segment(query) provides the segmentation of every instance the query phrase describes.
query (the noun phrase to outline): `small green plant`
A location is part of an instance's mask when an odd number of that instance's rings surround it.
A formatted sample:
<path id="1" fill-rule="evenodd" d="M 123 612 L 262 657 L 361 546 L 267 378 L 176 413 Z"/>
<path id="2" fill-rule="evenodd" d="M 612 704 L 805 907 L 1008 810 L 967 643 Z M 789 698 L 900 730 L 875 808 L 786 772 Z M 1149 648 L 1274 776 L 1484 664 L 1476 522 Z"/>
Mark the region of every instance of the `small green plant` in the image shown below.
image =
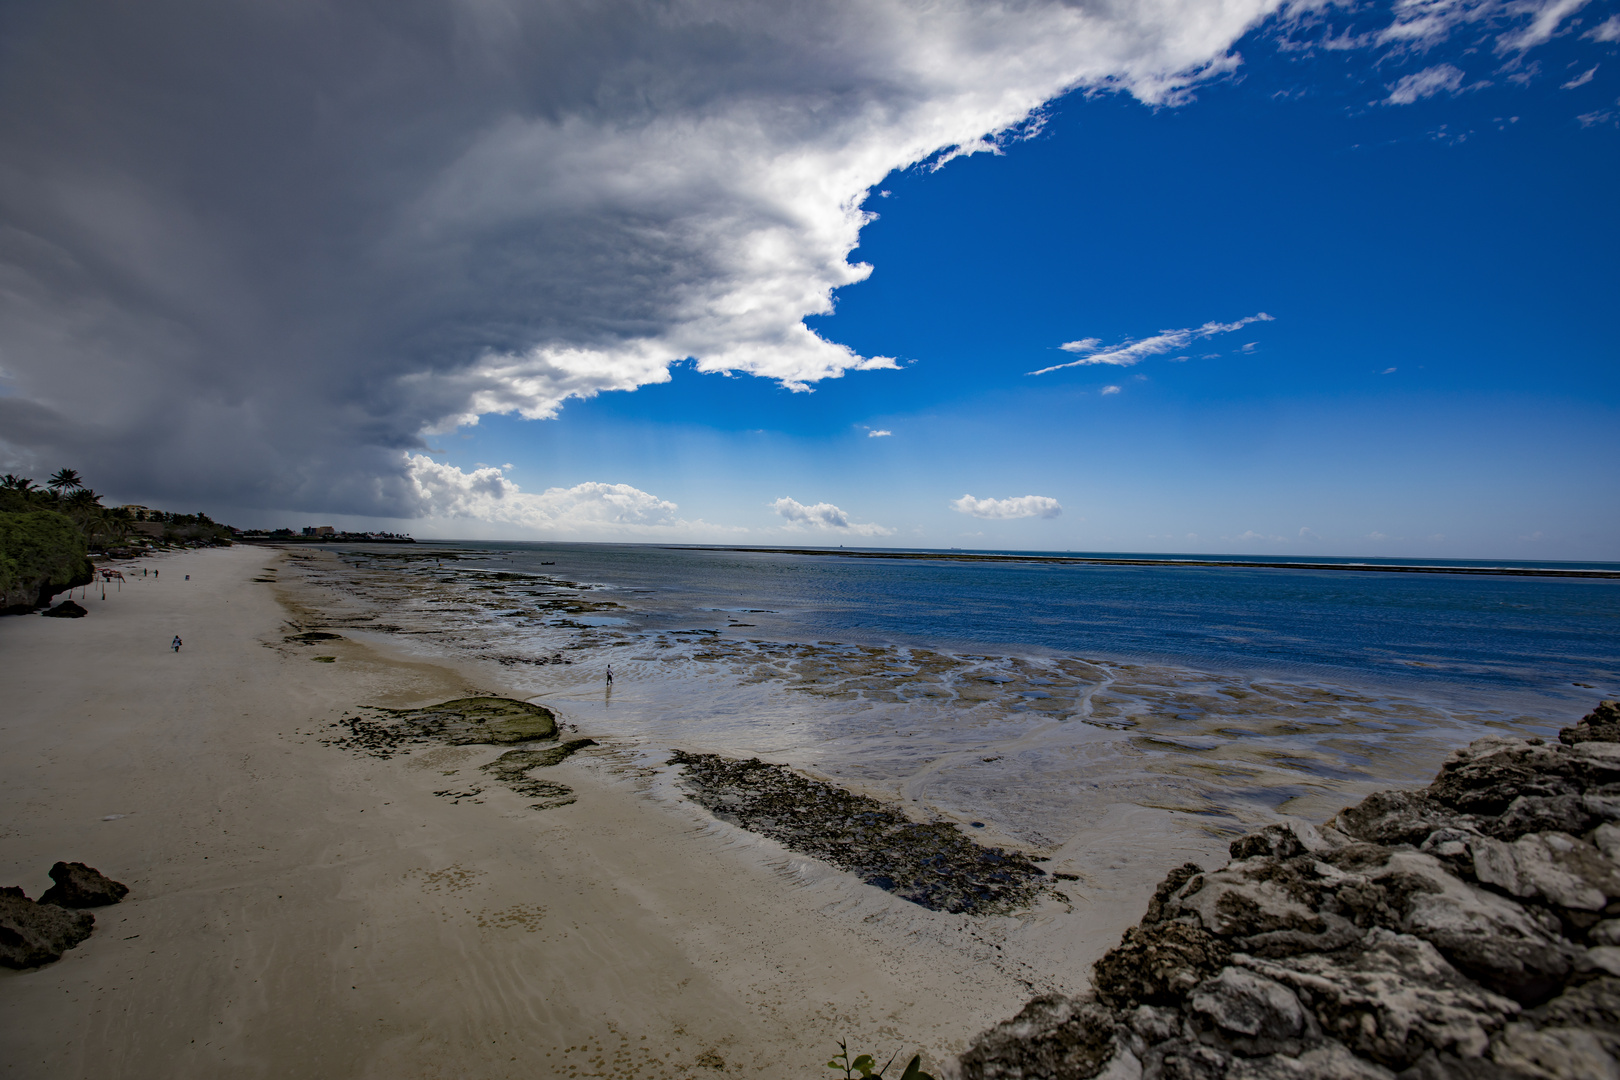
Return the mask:
<path id="1" fill-rule="evenodd" d="M 886 1071 L 898 1056 L 898 1050 L 881 1069 L 875 1068 L 875 1059 L 870 1055 L 862 1054 L 850 1059 L 846 1040 L 840 1039 L 839 1044 L 841 1053 L 826 1064 L 829 1069 L 843 1072 L 846 1080 L 853 1080 L 856 1076 L 869 1080 L 874 1077 L 882 1079 Z M 905 1067 L 899 1080 L 934 1080 L 934 1078 L 920 1069 L 920 1054 L 914 1056 Z"/>

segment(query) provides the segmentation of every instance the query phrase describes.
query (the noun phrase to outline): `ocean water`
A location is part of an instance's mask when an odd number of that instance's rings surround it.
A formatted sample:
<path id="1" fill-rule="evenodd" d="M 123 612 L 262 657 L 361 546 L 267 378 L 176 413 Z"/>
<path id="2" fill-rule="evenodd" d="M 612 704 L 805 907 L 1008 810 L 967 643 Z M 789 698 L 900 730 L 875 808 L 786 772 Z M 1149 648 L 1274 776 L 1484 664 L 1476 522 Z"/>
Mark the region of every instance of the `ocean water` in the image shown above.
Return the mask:
<path id="1" fill-rule="evenodd" d="M 1582 703 L 1592 696 L 1574 683 L 1600 683 L 1620 693 L 1620 581 L 1205 567 L 1157 567 L 875 560 L 703 549 L 605 545 L 463 545 L 455 547 L 484 567 L 565 575 L 636 594 L 631 607 L 643 628 L 722 627 L 744 613 L 762 636 L 985 649 L 1032 648 L 1136 660 L 1169 661 L 1217 669 L 1294 671 L 1362 680 L 1445 684 L 1462 691 L 1521 690 Z M 1600 568 L 1620 572 L 1620 564 L 1557 564 L 1557 568 Z"/>
<path id="2" fill-rule="evenodd" d="M 1113 566 L 896 560 L 629 545 L 462 543 L 334 549 L 340 561 L 307 565 L 309 581 L 329 591 L 328 625 L 420 655 L 473 658 L 586 731 L 656 764 L 673 749 L 765 756 L 1049 856 L 1100 897 L 1120 874 L 1121 842 L 1160 873 L 1167 858 L 1218 850 L 1230 836 L 1286 813 L 1320 820 L 1375 788 L 1426 783 L 1449 749 L 1489 731 L 1547 735 L 1620 691 L 1620 580 L 1176 566 Z"/>

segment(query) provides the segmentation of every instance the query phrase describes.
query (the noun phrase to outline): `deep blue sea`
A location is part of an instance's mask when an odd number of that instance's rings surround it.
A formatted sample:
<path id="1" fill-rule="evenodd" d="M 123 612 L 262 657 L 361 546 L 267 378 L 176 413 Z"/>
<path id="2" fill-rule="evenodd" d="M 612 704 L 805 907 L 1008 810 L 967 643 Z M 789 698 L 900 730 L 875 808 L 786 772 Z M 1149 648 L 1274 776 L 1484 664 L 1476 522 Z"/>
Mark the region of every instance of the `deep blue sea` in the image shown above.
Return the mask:
<path id="1" fill-rule="evenodd" d="M 1364 683 L 1516 691 L 1579 703 L 1620 695 L 1620 580 L 1191 566 L 1118 566 L 895 560 L 634 545 L 466 542 L 434 545 L 473 556 L 461 566 L 548 573 L 604 585 L 631 597 L 632 623 L 650 630 L 749 624 L 752 636 L 789 640 L 914 644 L 958 650 L 1031 649 L 1117 660 L 1139 660 L 1215 670 L 1270 671 Z M 1552 567 L 1620 570 L 1620 564 L 1556 563 Z M 1532 567 L 1538 564 L 1450 562 L 1434 564 Z M 1416 566 L 1421 560 L 1382 560 Z"/>

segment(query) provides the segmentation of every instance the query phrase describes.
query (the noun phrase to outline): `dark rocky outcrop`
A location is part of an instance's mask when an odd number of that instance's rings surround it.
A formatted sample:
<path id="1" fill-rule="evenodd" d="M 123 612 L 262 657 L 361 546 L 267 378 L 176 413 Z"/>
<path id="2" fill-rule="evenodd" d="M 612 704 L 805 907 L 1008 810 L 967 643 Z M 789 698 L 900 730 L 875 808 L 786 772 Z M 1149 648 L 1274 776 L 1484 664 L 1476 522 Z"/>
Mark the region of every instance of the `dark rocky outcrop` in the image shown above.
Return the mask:
<path id="1" fill-rule="evenodd" d="M 88 610 L 71 600 L 67 600 L 41 613 L 43 616 L 58 618 L 82 618 L 88 614 Z"/>
<path id="2" fill-rule="evenodd" d="M 1556 742 L 1492 736 L 1452 753 L 1426 790 L 1376 793 L 1319 828 L 1299 821 L 1273 825 L 1231 843 L 1232 862 L 1208 872 L 1190 864 L 1173 871 L 1153 897 L 1146 917 L 1095 965 L 1093 998 L 1037 998 L 1019 1016 L 981 1035 L 959 1061 L 963 1080 L 1014 1077 L 1024 1080 L 1275 1078 L 1554 1080 L 1620 1077 L 1620 709 L 1606 701 Z"/>
<path id="3" fill-rule="evenodd" d="M 93 930 L 94 918 L 89 912 L 70 910 L 51 904 L 37 903 L 29 899 L 19 887 L 0 888 L 0 966 L 16 969 L 35 967 L 58 960 L 64 952 L 88 938 Z"/>
<path id="4" fill-rule="evenodd" d="M 55 884 L 40 897 L 39 903 L 77 909 L 104 906 L 120 902 L 130 892 L 127 886 L 110 878 L 81 862 L 69 863 L 59 861 L 52 866 L 49 875 Z"/>

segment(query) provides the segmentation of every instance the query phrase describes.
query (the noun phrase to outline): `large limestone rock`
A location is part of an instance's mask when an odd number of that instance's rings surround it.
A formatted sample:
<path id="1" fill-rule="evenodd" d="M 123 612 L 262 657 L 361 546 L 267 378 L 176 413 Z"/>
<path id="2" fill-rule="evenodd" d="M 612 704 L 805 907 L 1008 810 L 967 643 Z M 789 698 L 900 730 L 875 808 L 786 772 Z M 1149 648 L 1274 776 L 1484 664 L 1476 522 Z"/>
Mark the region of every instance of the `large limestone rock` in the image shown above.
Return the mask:
<path id="1" fill-rule="evenodd" d="M 20 888 L 0 888 L 0 966 L 16 969 L 36 967 L 58 960 L 63 953 L 89 937 L 94 925 L 94 917 L 89 913 L 31 901 Z"/>
<path id="2" fill-rule="evenodd" d="M 1144 918 L 1094 967 L 1094 999 L 1043 998 L 975 1041 L 961 1061 L 963 1076 L 1075 1079 L 1140 1075 L 1148 1080 L 1392 1080 L 1620 1080 L 1620 706 L 1606 701 L 1556 742 L 1491 736 L 1454 752 L 1424 791 L 1378 792 L 1318 829 L 1303 822 L 1281 822 L 1232 842 L 1230 863 L 1209 871 L 1190 863 L 1174 870 L 1157 889 Z"/>

